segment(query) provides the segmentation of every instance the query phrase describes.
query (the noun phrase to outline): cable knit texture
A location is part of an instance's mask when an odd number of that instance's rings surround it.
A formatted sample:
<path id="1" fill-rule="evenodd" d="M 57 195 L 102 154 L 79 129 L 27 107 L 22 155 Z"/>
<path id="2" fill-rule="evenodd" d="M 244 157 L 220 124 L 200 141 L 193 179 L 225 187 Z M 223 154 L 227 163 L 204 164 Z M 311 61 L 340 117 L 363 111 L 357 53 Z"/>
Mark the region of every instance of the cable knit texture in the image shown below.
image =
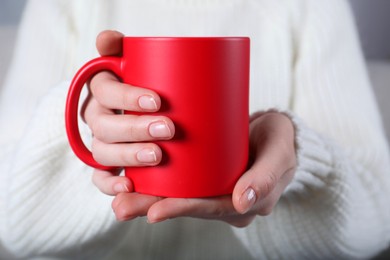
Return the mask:
<path id="1" fill-rule="evenodd" d="M 1 243 L 16 257 L 31 259 L 230 259 L 331 259 L 370 258 L 386 247 L 390 239 L 389 211 L 390 175 L 389 150 L 368 78 L 349 6 L 342 0 L 317 1 L 313 0 L 147 0 L 137 1 L 115 0 L 29 0 L 23 20 L 13 61 L 0 97 L 1 154 L 0 161 L 0 229 Z M 183 218 L 149 226 L 143 217 L 126 223 L 117 223 L 110 207 L 111 198 L 100 193 L 90 182 L 92 169 L 82 164 L 72 153 L 67 142 L 63 120 L 66 93 L 71 77 L 82 64 L 97 55 L 94 45 L 96 34 L 106 28 L 116 29 L 128 35 L 199 36 L 222 36 L 239 35 L 251 37 L 251 75 L 250 108 L 251 112 L 275 109 L 286 113 L 295 124 L 298 165 L 294 178 L 270 216 L 257 218 L 246 228 L 232 228 L 224 223 Z M 91 135 L 85 125 L 81 130 L 87 143 Z"/>

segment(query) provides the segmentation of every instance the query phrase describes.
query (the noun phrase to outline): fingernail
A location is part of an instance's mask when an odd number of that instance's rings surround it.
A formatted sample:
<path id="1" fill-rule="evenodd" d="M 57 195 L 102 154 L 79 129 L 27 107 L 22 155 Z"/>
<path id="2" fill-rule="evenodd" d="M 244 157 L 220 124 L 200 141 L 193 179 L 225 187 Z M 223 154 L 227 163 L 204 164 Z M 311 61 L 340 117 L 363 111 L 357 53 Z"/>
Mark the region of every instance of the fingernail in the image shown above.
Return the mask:
<path id="1" fill-rule="evenodd" d="M 160 138 L 164 138 L 171 137 L 171 131 L 165 121 L 156 121 L 158 122 L 154 122 L 149 125 L 149 132 L 152 137 Z"/>
<path id="2" fill-rule="evenodd" d="M 129 192 L 129 190 L 126 185 L 125 185 L 121 183 L 116 183 L 118 184 L 115 184 L 113 188 L 114 192 L 118 193 L 125 192 Z"/>
<path id="3" fill-rule="evenodd" d="M 240 204 L 243 206 L 244 210 L 243 214 L 249 211 L 253 206 L 256 201 L 256 195 L 255 191 L 251 188 L 248 188 L 242 195 L 240 199 Z"/>
<path id="4" fill-rule="evenodd" d="M 150 110 L 154 111 L 157 110 L 157 105 L 155 99 L 150 95 L 144 95 L 140 97 L 139 96 L 138 102 L 139 106 L 143 109 L 146 110 Z"/>
<path id="5" fill-rule="evenodd" d="M 154 163 L 157 161 L 157 157 L 155 152 L 154 150 L 149 148 L 145 148 L 137 152 L 136 156 L 138 161 L 142 163 Z"/>

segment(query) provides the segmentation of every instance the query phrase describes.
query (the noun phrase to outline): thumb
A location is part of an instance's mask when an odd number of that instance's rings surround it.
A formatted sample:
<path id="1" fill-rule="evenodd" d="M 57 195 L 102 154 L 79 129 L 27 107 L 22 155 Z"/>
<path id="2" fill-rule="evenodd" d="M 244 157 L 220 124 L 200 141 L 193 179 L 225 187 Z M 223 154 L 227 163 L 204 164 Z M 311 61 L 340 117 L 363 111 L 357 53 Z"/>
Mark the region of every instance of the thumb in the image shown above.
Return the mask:
<path id="1" fill-rule="evenodd" d="M 96 39 L 96 46 L 98 51 L 101 56 L 120 56 L 122 53 L 122 39 L 124 36 L 123 34 L 117 31 L 107 30 L 100 32 Z"/>
<path id="2" fill-rule="evenodd" d="M 258 163 L 252 166 L 239 180 L 236 185 L 233 192 L 233 204 L 236 211 L 242 214 L 246 213 L 253 208 L 256 203 L 270 195 L 276 186 L 279 180 L 282 173 L 276 172 L 266 165 L 262 165 Z"/>
<path id="3" fill-rule="evenodd" d="M 235 187 L 233 193 L 233 205 L 238 212 L 243 214 L 249 211 L 258 202 L 262 201 L 272 193 L 280 193 L 280 188 L 285 186 L 288 182 L 288 178 L 281 177 L 295 167 L 296 161 L 294 139 L 294 129 L 291 120 L 285 116 L 279 113 L 267 113 L 251 121 L 250 128 L 250 135 L 251 153 L 254 157 L 255 161 L 249 170 L 240 178 Z M 264 212 L 269 212 L 268 207 L 272 207 L 273 203 L 267 203 L 261 206 Z M 277 185 L 282 178 L 282 185 Z"/>

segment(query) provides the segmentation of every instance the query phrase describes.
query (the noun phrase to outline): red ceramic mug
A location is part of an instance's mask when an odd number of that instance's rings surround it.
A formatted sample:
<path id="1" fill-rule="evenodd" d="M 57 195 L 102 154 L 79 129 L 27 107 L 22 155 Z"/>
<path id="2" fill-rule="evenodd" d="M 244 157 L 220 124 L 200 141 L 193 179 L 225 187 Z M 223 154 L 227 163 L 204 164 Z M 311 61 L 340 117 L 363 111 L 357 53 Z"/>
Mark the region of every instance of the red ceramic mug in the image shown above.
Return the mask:
<path id="1" fill-rule="evenodd" d="M 74 152 L 86 164 L 99 169 L 109 170 L 113 168 L 101 165 L 94 160 L 91 153 L 81 139 L 78 126 L 78 104 L 80 93 L 85 83 L 96 73 L 106 70 L 113 72 L 125 83 L 154 90 L 160 95 L 162 102 L 161 108 L 155 115 L 164 115 L 172 119 L 175 125 L 176 133 L 172 140 L 156 142 L 163 150 L 163 159 L 158 166 L 125 167 L 125 175 L 132 180 L 136 192 L 165 197 L 205 197 L 231 194 L 235 184 L 246 168 L 248 156 L 249 113 L 248 109 L 250 40 L 246 37 L 123 37 L 123 57 L 99 57 L 85 64 L 74 77 L 69 90 L 66 106 L 66 128 L 69 141 Z"/>

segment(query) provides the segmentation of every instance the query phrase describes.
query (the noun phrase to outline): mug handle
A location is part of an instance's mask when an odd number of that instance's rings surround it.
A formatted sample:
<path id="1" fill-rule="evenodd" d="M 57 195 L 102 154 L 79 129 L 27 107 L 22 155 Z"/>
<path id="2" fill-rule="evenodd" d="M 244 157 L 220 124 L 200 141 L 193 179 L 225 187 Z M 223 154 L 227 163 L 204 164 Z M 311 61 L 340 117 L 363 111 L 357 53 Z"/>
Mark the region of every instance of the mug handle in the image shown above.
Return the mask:
<path id="1" fill-rule="evenodd" d="M 66 130 L 70 146 L 78 158 L 86 164 L 92 167 L 103 170 L 113 170 L 119 167 L 101 165 L 95 161 L 91 152 L 85 145 L 82 140 L 79 130 L 78 121 L 78 108 L 79 100 L 82 89 L 86 82 L 99 72 L 109 70 L 121 78 L 122 72 L 122 58 L 118 57 L 107 56 L 105 57 L 99 57 L 88 62 L 78 70 L 71 83 L 68 93 L 66 103 L 65 118 Z"/>

